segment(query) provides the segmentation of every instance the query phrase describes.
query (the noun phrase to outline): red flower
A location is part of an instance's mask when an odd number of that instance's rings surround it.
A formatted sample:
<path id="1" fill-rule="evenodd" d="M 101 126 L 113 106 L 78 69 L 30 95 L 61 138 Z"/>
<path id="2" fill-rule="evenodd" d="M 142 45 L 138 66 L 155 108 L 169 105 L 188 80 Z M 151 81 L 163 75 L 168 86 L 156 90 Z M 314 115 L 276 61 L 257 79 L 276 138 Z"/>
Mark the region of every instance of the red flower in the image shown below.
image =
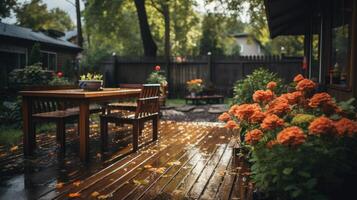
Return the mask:
<path id="1" fill-rule="evenodd" d="M 59 71 L 58 70 L 57 75 L 60 79 L 61 78 L 63 77 L 63 72 Z"/>
<path id="2" fill-rule="evenodd" d="M 155 71 L 160 71 L 161 67 L 158 65 L 156 66 L 155 67 Z"/>

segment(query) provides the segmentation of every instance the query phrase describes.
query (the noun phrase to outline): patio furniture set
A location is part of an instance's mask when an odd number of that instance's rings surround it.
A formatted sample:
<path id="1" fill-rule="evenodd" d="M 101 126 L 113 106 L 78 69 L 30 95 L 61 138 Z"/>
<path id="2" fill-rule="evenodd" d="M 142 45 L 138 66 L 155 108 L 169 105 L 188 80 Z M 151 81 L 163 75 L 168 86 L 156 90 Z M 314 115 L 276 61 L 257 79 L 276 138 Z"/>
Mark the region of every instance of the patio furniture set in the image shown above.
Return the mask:
<path id="1" fill-rule="evenodd" d="M 57 131 L 56 135 L 63 154 L 65 150 L 65 122 L 78 120 L 79 142 L 80 146 L 79 151 L 81 161 L 89 161 L 89 114 L 101 112 L 100 118 L 101 124 L 102 148 L 104 150 L 107 143 L 108 122 L 115 122 L 121 124 L 133 124 L 133 151 L 138 151 L 138 138 L 144 122 L 152 120 L 153 126 L 153 141 L 157 140 L 158 136 L 159 106 L 159 84 L 145 84 L 138 88 L 105 88 L 100 91 L 87 91 L 80 89 L 46 90 L 40 91 L 21 91 L 20 93 L 23 97 L 23 117 L 24 147 L 24 153 L 25 157 L 33 155 L 36 144 L 35 123 L 46 121 L 55 122 L 57 126 Z M 129 98 L 138 98 L 137 103 L 128 107 L 117 103 L 111 104 L 107 102 Z M 113 110 L 120 110 L 135 111 L 135 113 L 127 115 L 122 112 L 110 112 Z M 94 106 L 95 103 L 102 107 Z"/>

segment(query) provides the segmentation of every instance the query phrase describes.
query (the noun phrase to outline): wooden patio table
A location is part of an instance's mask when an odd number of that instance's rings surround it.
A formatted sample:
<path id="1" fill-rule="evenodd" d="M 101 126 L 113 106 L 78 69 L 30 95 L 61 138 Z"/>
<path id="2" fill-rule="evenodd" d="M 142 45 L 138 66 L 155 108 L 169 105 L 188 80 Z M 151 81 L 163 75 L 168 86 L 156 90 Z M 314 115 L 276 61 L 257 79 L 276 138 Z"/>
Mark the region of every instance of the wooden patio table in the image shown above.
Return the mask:
<path id="1" fill-rule="evenodd" d="M 89 106 L 91 103 L 95 103 L 106 102 L 117 99 L 122 98 L 138 97 L 142 89 L 105 88 L 100 91 L 85 91 L 82 89 L 72 89 L 54 90 L 32 91 L 21 91 L 20 94 L 23 98 L 22 99 L 23 121 L 24 145 L 24 156 L 27 157 L 32 155 L 34 150 L 36 147 L 36 139 L 34 130 L 33 125 L 32 116 L 33 100 L 38 99 L 47 99 L 60 101 L 67 102 L 71 102 L 75 103 L 79 105 L 79 122 L 78 129 L 79 127 L 80 147 L 80 157 L 81 161 L 89 161 L 89 117 L 90 113 Z"/>

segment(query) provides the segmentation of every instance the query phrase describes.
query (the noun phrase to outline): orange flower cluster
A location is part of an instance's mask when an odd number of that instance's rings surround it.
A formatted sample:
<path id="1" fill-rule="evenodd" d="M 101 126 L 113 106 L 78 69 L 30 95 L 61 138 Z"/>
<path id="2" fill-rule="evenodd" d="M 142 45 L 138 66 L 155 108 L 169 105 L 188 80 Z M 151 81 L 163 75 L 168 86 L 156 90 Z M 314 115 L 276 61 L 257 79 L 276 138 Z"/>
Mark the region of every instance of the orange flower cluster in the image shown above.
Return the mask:
<path id="1" fill-rule="evenodd" d="M 284 120 L 280 118 L 276 115 L 275 114 L 271 114 L 267 116 L 263 121 L 261 125 L 261 128 L 265 130 L 272 130 L 278 127 L 284 126 Z"/>
<path id="2" fill-rule="evenodd" d="M 233 120 L 229 120 L 229 122 L 228 120 L 225 126 L 225 128 L 232 129 L 238 128 L 239 127 L 237 123 Z"/>
<path id="3" fill-rule="evenodd" d="M 324 92 L 320 93 L 319 93 L 312 95 L 314 96 L 310 99 L 309 104 L 309 106 L 313 108 L 316 108 L 323 104 L 330 103 L 334 103 L 332 98 L 328 93 Z"/>
<path id="4" fill-rule="evenodd" d="M 231 119 L 230 115 L 226 112 L 225 112 L 221 114 L 218 118 L 219 121 L 226 122 L 230 120 Z"/>
<path id="5" fill-rule="evenodd" d="M 192 79 L 194 80 L 187 81 L 188 86 L 189 85 L 198 84 L 202 84 L 203 80 L 202 82 L 202 79 Z"/>
<path id="6" fill-rule="evenodd" d="M 268 106 L 267 113 L 270 114 L 275 114 L 279 116 L 281 116 L 291 110 L 288 100 L 287 100 L 284 98 L 276 98 L 275 100 L 271 102 Z"/>
<path id="7" fill-rule="evenodd" d="M 265 90 L 267 91 L 262 90 L 258 90 L 254 92 L 253 97 L 254 102 L 263 102 L 263 103 L 271 101 L 274 97 L 274 93 L 270 90 Z"/>
<path id="8" fill-rule="evenodd" d="M 276 82 L 272 81 L 267 84 L 267 89 L 272 90 L 274 90 L 276 88 L 277 84 Z"/>
<path id="9" fill-rule="evenodd" d="M 254 144 L 258 142 L 259 142 L 259 140 L 263 137 L 263 133 L 262 131 L 258 129 L 253 129 L 255 130 L 252 130 L 246 133 L 245 138 L 245 142 L 248 144 Z"/>
<path id="10" fill-rule="evenodd" d="M 278 98 L 286 99 L 290 105 L 296 104 L 302 101 L 304 97 L 301 91 L 294 91 L 296 92 L 287 93 L 283 94 L 279 97 Z"/>
<path id="11" fill-rule="evenodd" d="M 337 132 L 335 125 L 334 125 L 333 121 L 326 117 L 323 116 L 318 118 L 311 122 L 309 128 L 308 126 L 309 134 L 312 135 L 319 135 L 332 134 L 336 134 Z"/>
<path id="12" fill-rule="evenodd" d="M 297 83 L 303 80 L 304 79 L 303 75 L 299 74 L 295 76 L 293 80 L 293 81 Z"/>
<path id="13" fill-rule="evenodd" d="M 277 141 L 280 145 L 281 144 L 289 146 L 296 146 L 304 143 L 306 138 L 306 136 L 303 131 L 303 130 L 296 126 L 292 126 L 284 129 L 280 132 L 278 133 L 277 137 Z"/>
<path id="14" fill-rule="evenodd" d="M 299 91 L 311 91 L 316 88 L 316 84 L 312 81 L 308 79 L 304 79 L 300 81 L 299 81 L 296 86 L 296 90 Z"/>
<path id="15" fill-rule="evenodd" d="M 352 136 L 355 133 L 357 133 L 357 123 L 353 121 L 346 118 L 343 118 L 338 121 L 334 123 L 335 126 L 337 130 L 338 135 L 343 136 L 347 134 L 348 136 Z"/>
<path id="16" fill-rule="evenodd" d="M 245 120 L 246 121 L 253 123 L 258 123 L 262 121 L 265 117 L 265 115 L 258 104 L 244 104 L 240 105 L 235 105 L 230 108 L 229 113 L 235 116 L 241 121 Z"/>

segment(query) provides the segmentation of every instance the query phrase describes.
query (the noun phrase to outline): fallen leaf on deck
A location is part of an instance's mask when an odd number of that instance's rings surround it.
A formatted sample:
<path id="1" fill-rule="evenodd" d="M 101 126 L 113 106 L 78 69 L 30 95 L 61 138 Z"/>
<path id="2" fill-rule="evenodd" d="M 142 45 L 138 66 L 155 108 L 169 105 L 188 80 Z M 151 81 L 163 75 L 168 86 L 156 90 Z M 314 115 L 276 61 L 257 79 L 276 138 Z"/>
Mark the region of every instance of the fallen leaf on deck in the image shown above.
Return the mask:
<path id="1" fill-rule="evenodd" d="M 81 184 L 81 181 L 77 181 L 73 182 L 73 185 L 77 187 Z"/>
<path id="2" fill-rule="evenodd" d="M 77 192 L 75 193 L 69 193 L 68 197 L 69 196 L 71 198 L 77 198 L 81 196 L 81 194 Z"/>
<path id="3" fill-rule="evenodd" d="M 153 167 L 150 165 L 145 165 L 144 167 L 145 169 L 149 169 Z"/>
<path id="4" fill-rule="evenodd" d="M 98 199 L 107 199 L 113 196 L 111 195 L 113 194 L 110 194 L 106 195 L 101 195 L 96 198 Z"/>
<path id="5" fill-rule="evenodd" d="M 169 162 L 168 165 L 171 166 L 176 165 L 180 165 L 182 163 L 179 161 L 175 161 L 173 162 Z"/>
<path id="6" fill-rule="evenodd" d="M 17 150 L 18 150 L 18 146 L 14 146 L 10 148 L 10 151 L 13 152 Z"/>
<path id="7" fill-rule="evenodd" d="M 155 173 L 162 174 L 163 174 L 166 168 L 165 167 L 162 167 L 158 168 L 152 168 L 148 170 L 151 171 Z"/>
<path id="8" fill-rule="evenodd" d="M 64 183 L 62 182 L 58 182 L 56 185 L 56 189 L 59 189 L 63 187 L 64 185 Z"/>
<path id="9" fill-rule="evenodd" d="M 95 198 L 96 197 L 100 195 L 100 193 L 96 191 L 95 190 L 92 194 L 91 192 L 91 196 Z"/>
<path id="10" fill-rule="evenodd" d="M 149 184 L 148 183 L 148 181 L 144 179 L 145 180 L 133 180 L 133 183 L 138 186 L 143 185 Z"/>
<path id="11" fill-rule="evenodd" d="M 220 136 L 220 139 L 225 139 L 225 136 Z"/>

